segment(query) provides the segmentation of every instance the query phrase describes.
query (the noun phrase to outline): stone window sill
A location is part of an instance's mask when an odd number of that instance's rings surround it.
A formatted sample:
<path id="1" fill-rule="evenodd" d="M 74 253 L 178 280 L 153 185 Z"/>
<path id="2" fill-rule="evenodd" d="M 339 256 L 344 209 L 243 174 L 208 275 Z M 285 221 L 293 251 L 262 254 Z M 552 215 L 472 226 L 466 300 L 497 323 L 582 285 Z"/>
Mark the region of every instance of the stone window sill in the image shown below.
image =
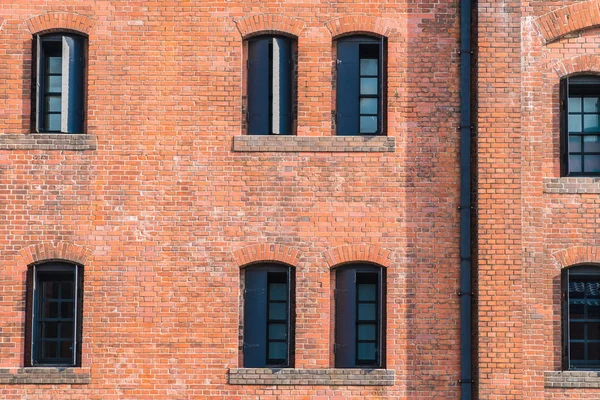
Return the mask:
<path id="1" fill-rule="evenodd" d="M 292 385 L 296 386 L 300 385 L 311 386 L 394 386 L 395 370 L 375 369 L 301 369 L 285 368 L 281 369 L 261 368 L 234 368 L 229 370 L 229 383 L 233 385 Z"/>
<path id="2" fill-rule="evenodd" d="M 97 147 L 97 140 L 95 135 L 81 134 L 0 134 L 0 150 L 65 150 L 74 151 L 95 150 Z"/>
<path id="3" fill-rule="evenodd" d="M 259 136 L 246 135 L 242 136 L 237 136 L 233 138 L 233 151 L 236 152 L 395 152 L 395 138 L 383 136 L 332 136 L 310 137 L 266 135 Z"/>
<path id="4" fill-rule="evenodd" d="M 61 384 L 70 385 L 84 385 L 90 383 L 91 377 L 89 368 L 73 368 L 51 367 L 33 367 L 29 368 L 9 369 L 0 369 L 0 384 L 15 385 L 37 385 L 48 384 L 57 385 Z"/>
<path id="5" fill-rule="evenodd" d="M 559 178 L 544 178 L 543 183 L 543 189 L 544 193 L 561 194 L 600 194 L 600 177 L 563 177 Z"/>
<path id="6" fill-rule="evenodd" d="M 600 388 L 600 371 L 552 371 L 544 373 L 544 386 L 547 388 Z"/>

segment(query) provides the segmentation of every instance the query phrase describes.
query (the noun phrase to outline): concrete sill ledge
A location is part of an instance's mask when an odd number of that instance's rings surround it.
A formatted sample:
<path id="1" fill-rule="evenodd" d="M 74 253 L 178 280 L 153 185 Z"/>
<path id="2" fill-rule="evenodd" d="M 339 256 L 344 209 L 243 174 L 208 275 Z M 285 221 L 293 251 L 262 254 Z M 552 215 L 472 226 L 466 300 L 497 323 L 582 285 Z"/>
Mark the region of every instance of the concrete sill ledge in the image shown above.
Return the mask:
<path id="1" fill-rule="evenodd" d="M 300 385 L 311 386 L 394 386 L 395 371 L 382 369 L 298 369 L 286 368 L 282 369 L 260 368 L 234 368 L 229 370 L 229 383 L 233 385 L 292 385 L 296 386 Z"/>
<path id="2" fill-rule="evenodd" d="M 97 139 L 95 135 L 79 134 L 0 134 L 0 150 L 67 150 L 72 151 L 95 150 L 97 147 Z"/>
<path id="3" fill-rule="evenodd" d="M 544 178 L 543 183 L 543 193 L 560 194 L 600 194 L 600 177 L 562 177 L 560 178 Z"/>
<path id="4" fill-rule="evenodd" d="M 233 151 L 236 152 L 395 152 L 395 138 L 383 136 L 332 136 L 310 137 L 267 135 L 260 136 L 256 135 L 245 135 L 233 137 Z"/>
<path id="5" fill-rule="evenodd" d="M 89 368 L 72 368 L 50 367 L 35 367 L 31 368 L 7 369 L 0 369 L 0 384 L 15 385 L 58 385 L 63 384 L 67 385 L 80 384 L 89 384 L 91 379 Z"/>
<path id="6" fill-rule="evenodd" d="M 600 371 L 552 371 L 544 373 L 544 386 L 547 388 L 600 388 Z"/>

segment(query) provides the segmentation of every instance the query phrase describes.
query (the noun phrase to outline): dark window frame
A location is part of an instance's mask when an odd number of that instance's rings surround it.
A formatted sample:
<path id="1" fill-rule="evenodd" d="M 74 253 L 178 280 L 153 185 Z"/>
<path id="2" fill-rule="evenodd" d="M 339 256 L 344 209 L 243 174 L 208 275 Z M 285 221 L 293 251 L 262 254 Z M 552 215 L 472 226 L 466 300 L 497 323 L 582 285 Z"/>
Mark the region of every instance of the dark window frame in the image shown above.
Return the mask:
<path id="1" fill-rule="evenodd" d="M 65 262 L 52 261 L 31 265 L 27 271 L 26 294 L 25 350 L 25 358 L 24 363 L 26 367 L 81 367 L 81 359 L 84 271 L 82 265 Z M 59 297 L 49 298 L 44 296 L 43 284 L 50 282 L 59 286 Z M 53 342 L 57 343 L 56 357 L 47 357 L 43 356 L 42 342 Z M 60 357 L 60 346 L 61 342 L 71 342 L 72 357 Z M 41 326 L 50 323 L 55 324 L 57 335 L 44 336 Z M 42 317 L 42 307 L 47 304 L 49 309 L 53 309 L 52 304 L 56 304 L 56 317 Z M 64 294 L 62 284 L 71 282 L 73 299 L 63 298 Z M 72 317 L 63 317 L 64 310 L 61 306 L 69 303 L 73 303 Z M 68 333 L 61 332 L 68 324 L 72 325 L 71 337 Z M 72 279 L 66 279 L 68 275 L 72 275 Z"/>
<path id="2" fill-rule="evenodd" d="M 335 286 L 334 293 L 334 368 L 357 368 L 361 369 L 370 368 L 380 369 L 385 368 L 386 358 L 386 289 L 386 269 L 374 264 L 354 263 L 338 267 L 333 270 Z M 375 300 L 361 301 L 359 285 L 364 284 L 372 284 L 376 282 Z M 375 317 L 370 319 L 360 319 L 360 304 L 375 304 Z M 374 343 L 375 356 L 370 359 L 360 357 L 359 349 L 361 344 Z M 360 338 L 360 326 L 375 325 L 375 339 L 364 340 Z"/>
<path id="3" fill-rule="evenodd" d="M 373 36 L 365 34 L 355 34 L 341 37 L 335 40 L 335 93 L 334 115 L 335 134 L 339 136 L 385 136 L 387 132 L 387 38 L 380 36 Z M 362 72 L 361 60 L 374 59 L 374 57 L 366 55 L 370 52 L 364 46 L 378 46 L 377 75 Z M 369 79 L 377 76 L 377 95 L 361 93 L 361 78 Z M 377 128 L 375 132 L 361 132 L 361 117 L 372 117 L 377 116 Z M 377 113 L 361 112 L 361 100 L 377 98 Z M 342 71 L 348 52 L 352 53 L 355 58 L 348 63 L 350 69 Z M 339 45 L 355 46 L 355 50 L 347 50 L 343 55 Z M 356 78 L 356 82 L 351 81 Z"/>
<path id="4" fill-rule="evenodd" d="M 273 263 L 261 263 L 248 266 L 242 270 L 243 292 L 243 316 L 241 334 L 242 366 L 252 368 L 293 368 L 295 355 L 295 268 L 283 264 Z M 270 344 L 282 343 L 286 342 L 286 355 L 285 359 L 270 357 Z M 271 316 L 271 305 L 285 304 L 286 316 L 285 320 Z M 273 285 L 286 283 L 286 299 L 282 300 L 272 296 Z M 285 323 L 285 340 L 271 337 L 272 328 L 276 328 Z"/>
<path id="5" fill-rule="evenodd" d="M 600 120 L 599 122 L 599 129 L 595 132 L 584 132 L 584 119 L 586 115 L 595 115 L 600 119 L 600 109 L 596 112 L 586 112 L 583 103 L 583 99 L 591 97 L 600 97 L 600 76 L 589 74 L 582 75 L 568 76 L 562 79 L 560 83 L 560 101 L 561 109 L 560 116 L 561 138 L 560 142 L 561 152 L 561 176 L 588 177 L 600 176 L 600 171 L 596 172 L 585 172 L 585 157 L 597 157 L 600 163 L 600 152 L 586 151 L 584 145 L 586 137 L 600 136 Z M 569 116 L 578 116 L 581 115 L 581 131 L 577 132 L 569 132 Z M 569 108 L 569 103 L 572 98 L 581 98 L 581 108 L 580 112 L 572 112 Z M 579 138 L 580 151 L 572 151 L 569 138 Z M 571 164 L 571 156 L 580 157 L 580 170 L 575 170 Z"/>
<path id="6" fill-rule="evenodd" d="M 86 110 L 87 106 L 87 68 L 88 38 L 82 33 L 71 31 L 58 31 L 60 32 L 43 33 L 34 35 L 32 49 L 32 72 L 31 121 L 32 131 L 38 133 L 69 134 L 85 134 L 87 122 Z M 51 91 L 49 85 L 50 77 L 60 76 L 60 91 Z M 60 58 L 60 73 L 50 71 L 50 57 Z M 50 112 L 50 98 L 58 99 L 58 103 L 54 102 L 54 107 L 59 106 L 60 111 L 55 109 Z M 51 124 L 49 120 L 50 115 L 59 116 L 59 125 Z"/>

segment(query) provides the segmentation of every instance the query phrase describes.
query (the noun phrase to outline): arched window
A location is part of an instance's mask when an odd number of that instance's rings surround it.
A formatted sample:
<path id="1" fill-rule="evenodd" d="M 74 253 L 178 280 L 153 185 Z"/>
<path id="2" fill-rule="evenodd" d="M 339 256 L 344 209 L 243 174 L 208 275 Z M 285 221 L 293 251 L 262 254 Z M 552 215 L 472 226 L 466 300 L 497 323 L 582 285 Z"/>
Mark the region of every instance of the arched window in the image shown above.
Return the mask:
<path id="1" fill-rule="evenodd" d="M 562 176 L 591 176 L 600 175 L 600 76 L 588 75 L 581 75 L 564 78 L 561 82 L 561 107 Z"/>
<path id="2" fill-rule="evenodd" d="M 42 264 L 34 265 L 28 269 L 27 286 L 27 301 L 25 366 L 80 366 L 81 362 L 82 311 L 83 289 L 83 266 L 62 262 L 47 262 Z"/>
<path id="3" fill-rule="evenodd" d="M 384 322 L 385 310 L 385 270 L 380 267 L 364 264 L 353 264 L 335 269 L 335 341 L 334 345 L 335 367 L 340 368 L 366 367 L 371 368 L 382 368 L 384 364 L 384 358 L 385 326 Z"/>
<path id="4" fill-rule="evenodd" d="M 86 38 L 77 34 L 65 33 L 51 33 L 34 36 L 34 56 L 33 77 L 34 81 L 32 98 L 32 102 L 34 131 L 42 133 L 84 133 L 84 113 Z"/>
<path id="5" fill-rule="evenodd" d="M 589 265 L 582 265 L 564 269 L 562 278 L 563 292 L 563 341 L 564 347 L 563 351 L 564 369 L 600 369 L 600 267 Z"/>
<path id="6" fill-rule="evenodd" d="M 275 264 L 258 264 L 244 268 L 244 304 L 243 353 L 244 367 L 252 368 L 269 367 L 293 367 L 294 317 L 294 276 L 292 267 Z"/>
<path id="7" fill-rule="evenodd" d="M 293 61 L 294 41 L 288 37 L 278 36 L 260 36 L 247 40 L 247 130 L 249 135 L 266 135 L 270 134 L 283 135 L 293 134 L 294 82 L 294 65 Z"/>
<path id="8" fill-rule="evenodd" d="M 383 38 L 377 38 L 366 36 L 349 36 L 337 40 L 337 50 L 336 109 L 335 115 L 337 135 L 372 135 L 383 134 L 384 130 L 385 87 L 384 44 Z"/>

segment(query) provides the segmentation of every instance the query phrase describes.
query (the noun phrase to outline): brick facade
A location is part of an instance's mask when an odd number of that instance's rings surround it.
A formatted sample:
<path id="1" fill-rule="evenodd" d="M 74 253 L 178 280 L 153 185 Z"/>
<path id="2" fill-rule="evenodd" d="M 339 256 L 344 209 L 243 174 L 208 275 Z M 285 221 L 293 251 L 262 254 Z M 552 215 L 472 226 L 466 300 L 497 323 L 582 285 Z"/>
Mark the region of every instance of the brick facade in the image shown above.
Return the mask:
<path id="1" fill-rule="evenodd" d="M 460 364 L 459 306 L 458 147 L 458 3 L 454 1 L 424 2 L 188 2 L 138 2 L 77 0 L 17 1 L 0 9 L 0 344 L 0 399 L 101 399 L 382 398 L 456 399 L 459 394 Z M 64 260 L 84 265 L 82 367 L 69 370 L 24 368 L 25 285 L 28 266 L 47 260 Z M 295 370 L 285 372 L 240 369 L 240 268 L 253 263 L 274 261 L 294 266 L 296 282 Z M 86 135 L 71 136 L 31 134 L 32 35 L 57 31 L 78 32 L 88 36 Z M 370 262 L 386 268 L 386 366 L 382 371 L 351 371 L 333 369 L 332 268 L 354 262 Z M 244 39 L 261 33 L 284 33 L 297 39 L 297 127 L 295 137 L 243 137 Z M 332 125 L 335 38 L 355 33 L 384 37 L 387 44 L 387 137 L 365 138 L 335 137 Z"/>

